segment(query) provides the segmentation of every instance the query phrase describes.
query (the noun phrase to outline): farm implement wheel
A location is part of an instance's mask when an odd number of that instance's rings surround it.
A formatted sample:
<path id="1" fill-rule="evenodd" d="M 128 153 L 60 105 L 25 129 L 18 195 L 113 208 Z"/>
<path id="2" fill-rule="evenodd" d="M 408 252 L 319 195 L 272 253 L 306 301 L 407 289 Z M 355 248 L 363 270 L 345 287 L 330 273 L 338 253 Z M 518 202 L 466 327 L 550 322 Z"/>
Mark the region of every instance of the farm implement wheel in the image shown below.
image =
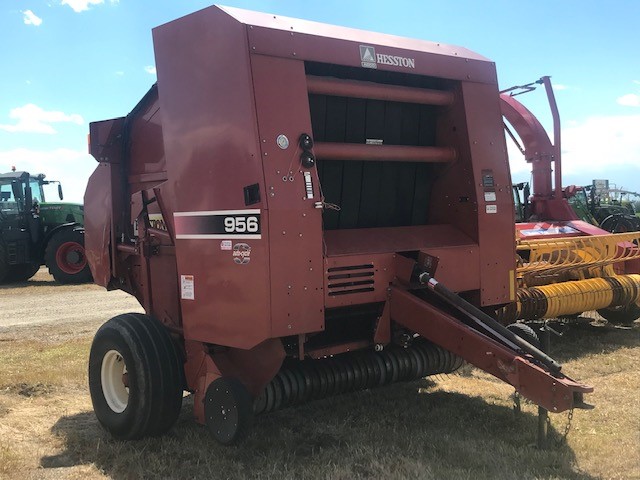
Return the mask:
<path id="1" fill-rule="evenodd" d="M 54 235 L 47 245 L 45 255 L 45 262 L 50 272 L 59 283 L 67 284 L 70 283 L 83 283 L 91 281 L 91 272 L 85 254 L 83 233 L 81 231 L 65 228 Z"/>
<path id="2" fill-rule="evenodd" d="M 150 435 L 162 434 L 173 426 L 181 409 L 182 391 L 181 362 L 173 341 L 166 329 L 158 322 L 147 315 L 132 313 L 117 316 L 105 323 L 96 334 L 90 351 L 89 370 L 89 388 L 96 416 L 105 429 L 118 439 L 135 439 Z"/>
<path id="3" fill-rule="evenodd" d="M 598 313 L 608 321 L 615 324 L 632 324 L 635 320 L 640 318 L 640 306 L 634 304 L 630 304 L 626 306 L 615 307 L 603 309 L 599 309 Z"/>
<path id="4" fill-rule="evenodd" d="M 212 436 L 221 444 L 228 445 L 236 443 L 244 438 L 248 432 L 253 422 L 253 401 L 250 394 L 241 382 L 232 378 L 218 378 L 212 382 L 207 389 L 205 400 L 205 411 L 206 423 Z"/>
<path id="5" fill-rule="evenodd" d="M 527 342 L 540 350 L 541 344 L 538 336 L 534 330 L 526 324 L 522 323 L 514 323 L 507 326 L 507 329 Z"/>

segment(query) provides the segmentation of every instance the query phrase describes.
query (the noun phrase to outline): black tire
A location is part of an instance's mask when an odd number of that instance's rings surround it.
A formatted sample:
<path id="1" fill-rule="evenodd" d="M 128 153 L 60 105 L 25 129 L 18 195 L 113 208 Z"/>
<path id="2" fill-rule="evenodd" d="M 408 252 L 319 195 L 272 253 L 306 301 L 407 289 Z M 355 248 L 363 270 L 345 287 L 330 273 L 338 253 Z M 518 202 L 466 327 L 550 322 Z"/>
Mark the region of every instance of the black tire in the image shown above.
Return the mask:
<path id="1" fill-rule="evenodd" d="M 81 229 L 64 228 L 53 235 L 47 244 L 45 251 L 45 263 L 54 279 L 58 282 L 64 284 L 71 284 L 86 283 L 92 281 L 92 275 L 86 257 L 84 247 L 84 235 Z"/>
<path id="2" fill-rule="evenodd" d="M 6 282 L 24 282 L 28 280 L 36 274 L 40 267 L 40 263 L 25 263 L 27 264 L 13 265 L 9 265 L 8 273 L 5 279 Z"/>
<path id="3" fill-rule="evenodd" d="M 102 325 L 95 335 L 91 348 L 89 363 L 89 388 L 96 417 L 103 427 L 116 439 L 135 439 L 163 434 L 173 426 L 180 412 L 182 401 L 182 364 L 173 340 L 166 329 L 154 319 L 144 314 L 130 313 L 117 316 Z M 118 372 L 118 361 L 123 362 L 127 378 L 126 385 L 124 371 Z M 119 377 L 123 385 L 117 383 Z"/>
<path id="4" fill-rule="evenodd" d="M 620 233 L 631 232 L 639 230 L 639 220 L 635 217 L 619 214 L 614 214 L 604 219 L 601 224 L 601 228 L 613 233 Z"/>
<path id="5" fill-rule="evenodd" d="M 541 343 L 538 336 L 534 330 L 527 325 L 523 323 L 514 323 L 505 327 L 510 331 L 541 351 Z"/>
<path id="6" fill-rule="evenodd" d="M 224 445 L 231 445 L 237 443 L 246 437 L 252 426 L 254 417 L 253 399 L 243 384 L 238 379 L 221 377 L 210 383 L 205 396 L 205 415 L 206 423 L 210 433 L 215 440 Z"/>
<path id="7" fill-rule="evenodd" d="M 598 313 L 609 322 L 615 324 L 631 324 L 636 320 L 640 318 L 640 307 L 634 303 L 626 306 L 607 308 L 598 310 Z"/>

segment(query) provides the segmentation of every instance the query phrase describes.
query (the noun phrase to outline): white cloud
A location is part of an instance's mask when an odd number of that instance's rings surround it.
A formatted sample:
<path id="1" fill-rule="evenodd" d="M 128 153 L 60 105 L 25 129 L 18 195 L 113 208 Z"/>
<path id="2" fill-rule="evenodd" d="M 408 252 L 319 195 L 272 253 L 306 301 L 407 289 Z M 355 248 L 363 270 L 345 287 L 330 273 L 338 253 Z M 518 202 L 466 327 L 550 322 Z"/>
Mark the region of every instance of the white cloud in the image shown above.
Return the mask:
<path id="1" fill-rule="evenodd" d="M 97 5 L 105 3 L 105 0 L 62 0 L 60 5 L 67 5 L 73 9 L 77 14 L 83 11 L 87 11 L 91 5 Z M 111 4 L 118 4 L 120 0 L 109 0 Z"/>
<path id="2" fill-rule="evenodd" d="M 125 72 L 123 71 L 116 71 L 115 74 L 117 76 L 124 76 L 125 74 Z"/>
<path id="3" fill-rule="evenodd" d="M 97 166 L 97 162 L 84 151 L 62 148 L 48 151 L 34 150 L 20 148 L 7 151 L 0 151 L 0 173 L 8 172 L 13 165 L 18 170 L 28 171 L 33 174 L 44 173 L 47 179 L 61 181 L 63 185 L 64 197 L 65 201 L 82 203 L 87 181 L 90 175 Z M 45 194 L 49 200 L 56 201 L 57 197 L 56 187 L 49 189 L 45 186 Z"/>
<path id="4" fill-rule="evenodd" d="M 154 75 L 156 75 L 157 71 L 155 66 L 149 65 L 151 66 L 145 66 L 144 69 L 147 73 Z"/>
<path id="5" fill-rule="evenodd" d="M 563 129 L 562 134 L 562 148 L 563 172 L 570 173 L 605 173 L 612 167 L 620 168 L 621 167 L 628 168 L 636 178 L 640 175 L 640 137 L 638 133 L 640 129 L 640 114 L 623 116 L 591 117 L 574 127 Z"/>
<path id="6" fill-rule="evenodd" d="M 566 85 L 562 84 L 553 84 L 553 89 L 557 91 L 560 91 L 569 89 L 570 88 Z"/>
<path id="7" fill-rule="evenodd" d="M 22 11 L 24 24 L 29 25 L 40 26 L 42 23 L 42 19 L 34 14 L 31 10 L 24 10 L 26 11 Z"/>
<path id="8" fill-rule="evenodd" d="M 24 106 L 12 109 L 9 114 L 10 118 L 18 121 L 13 125 L 5 124 L 0 124 L 0 130 L 4 130 L 11 133 L 20 132 L 50 134 L 56 133 L 56 130 L 52 127 L 51 123 L 71 123 L 81 125 L 85 122 L 79 114 L 68 114 L 58 111 L 46 111 L 34 104 L 28 104 Z"/>
<path id="9" fill-rule="evenodd" d="M 617 99 L 617 103 L 624 106 L 640 107 L 640 95 L 636 94 L 628 94 L 622 96 Z"/>
<path id="10" fill-rule="evenodd" d="M 614 183 L 623 184 L 632 189 L 640 189 L 640 136 L 636 133 L 640 131 L 640 115 L 619 115 L 621 116 L 590 117 L 583 121 L 566 122 L 566 127 L 562 129 L 562 164 L 563 184 L 567 185 L 573 181 L 584 181 L 589 178 L 609 178 Z M 531 167 L 509 138 L 507 138 L 508 151 L 512 176 L 519 181 L 528 179 Z"/>

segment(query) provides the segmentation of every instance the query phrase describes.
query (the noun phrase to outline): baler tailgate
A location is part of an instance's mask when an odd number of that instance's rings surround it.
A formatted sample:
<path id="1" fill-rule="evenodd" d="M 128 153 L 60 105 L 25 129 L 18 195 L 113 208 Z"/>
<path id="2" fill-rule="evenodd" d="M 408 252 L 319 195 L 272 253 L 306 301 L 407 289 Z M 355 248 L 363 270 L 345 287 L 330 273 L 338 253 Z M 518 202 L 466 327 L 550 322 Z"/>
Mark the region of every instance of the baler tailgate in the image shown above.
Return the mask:
<path id="1" fill-rule="evenodd" d="M 575 407 L 581 400 L 582 394 L 592 392 L 594 388 L 576 382 L 560 373 L 553 375 L 537 364 L 531 358 L 496 341 L 466 325 L 456 318 L 408 291 L 397 287 L 392 287 L 390 302 L 390 313 L 393 320 L 419 334 L 427 339 L 461 357 L 468 362 L 513 386 L 520 394 L 541 406 L 553 412 L 561 412 Z"/>

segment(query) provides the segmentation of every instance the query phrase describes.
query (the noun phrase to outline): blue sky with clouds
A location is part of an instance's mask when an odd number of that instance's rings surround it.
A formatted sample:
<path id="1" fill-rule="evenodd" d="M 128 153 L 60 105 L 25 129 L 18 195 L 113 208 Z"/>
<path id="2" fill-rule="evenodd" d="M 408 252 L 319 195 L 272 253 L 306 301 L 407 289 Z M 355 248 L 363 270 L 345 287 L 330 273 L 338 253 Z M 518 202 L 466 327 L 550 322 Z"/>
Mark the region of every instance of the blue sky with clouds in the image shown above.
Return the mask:
<path id="1" fill-rule="evenodd" d="M 225 0 L 226 5 L 317 21 L 464 46 L 496 61 L 501 88 L 531 82 L 546 74 L 552 76 L 563 125 L 563 168 L 565 184 L 588 184 L 594 178 L 607 178 L 620 187 L 640 191 L 640 0 L 600 2 L 592 0 L 519 2 L 496 0 L 350 1 L 322 0 Z M 81 202 L 87 178 L 97 164 L 87 153 L 88 122 L 126 115 L 155 81 L 151 28 L 212 4 L 202 0 L 2 0 L 0 7 L 0 41 L 2 46 L 0 87 L 0 171 L 8 171 L 13 164 L 19 169 L 46 173 L 49 178 L 63 180 L 67 199 Z M 543 90 L 520 97 L 550 131 L 551 125 Z M 529 180 L 529 168 L 520 155 L 511 155 L 513 181 Z"/>

